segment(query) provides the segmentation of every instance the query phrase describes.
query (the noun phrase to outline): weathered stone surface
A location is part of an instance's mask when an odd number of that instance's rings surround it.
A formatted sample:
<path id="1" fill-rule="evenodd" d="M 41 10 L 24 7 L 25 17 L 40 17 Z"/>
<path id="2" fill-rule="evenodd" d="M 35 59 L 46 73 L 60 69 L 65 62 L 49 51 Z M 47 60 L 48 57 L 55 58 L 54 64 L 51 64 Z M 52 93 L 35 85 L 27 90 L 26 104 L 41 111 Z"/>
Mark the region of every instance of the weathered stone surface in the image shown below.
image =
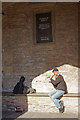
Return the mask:
<path id="1" fill-rule="evenodd" d="M 19 105 L 23 107 L 27 110 L 29 111 L 27 112 L 50 112 L 59 113 L 59 110 L 58 109 L 50 98 L 49 96 L 44 96 L 44 93 L 42 96 L 38 96 L 32 95 L 33 96 L 25 95 L 27 96 L 21 95 L 9 96 L 5 95 L 7 96 L 3 96 L 3 111 L 9 109 L 7 108 L 14 107 L 19 106 Z M 74 95 L 74 97 L 70 96 L 63 96 L 62 100 L 64 101 L 65 111 L 65 113 L 69 113 L 68 112 L 76 114 L 78 117 L 78 112 L 80 113 L 78 110 L 78 107 L 80 107 L 80 104 L 78 104 L 78 99 L 79 101 L 80 97 L 78 97 Z"/>
<path id="2" fill-rule="evenodd" d="M 12 107 L 16 108 L 14 107 L 19 106 L 26 108 L 24 109 L 28 109 L 28 101 L 27 103 L 28 99 L 27 101 L 27 96 L 22 95 L 21 97 L 21 95 L 13 96 L 6 96 L 8 95 L 2 97 L 2 107 L 3 111 L 7 110 L 11 107 Z M 14 110 L 15 110 L 16 109 L 14 109 Z"/>
<path id="3" fill-rule="evenodd" d="M 66 82 L 69 94 L 70 93 L 78 93 L 78 68 L 70 65 L 64 64 L 66 65 L 63 65 L 59 67 L 58 68 L 61 75 L 63 75 L 64 79 Z M 33 79 L 32 83 L 32 87 L 36 89 L 36 92 L 46 93 L 51 91 L 54 90 L 53 86 L 50 82 L 49 84 L 49 79 L 51 79 L 46 77 L 51 76 L 53 75 L 52 70 L 50 70 L 46 72 Z"/>
<path id="4" fill-rule="evenodd" d="M 28 111 L 31 112 L 52 112 L 57 113 L 60 111 L 58 109 L 53 102 L 49 97 L 43 97 L 45 96 L 41 97 L 37 97 L 31 96 L 33 97 L 28 97 Z M 62 100 L 63 98 L 65 109 L 65 113 L 70 112 L 74 113 L 75 114 L 76 113 L 78 117 L 78 98 L 76 97 L 77 98 L 71 97 L 63 97 Z"/>
<path id="5" fill-rule="evenodd" d="M 31 85 L 31 81 L 37 76 L 44 73 L 49 70 L 51 70 L 54 66 L 58 66 L 65 65 L 66 63 L 75 67 L 76 65 L 78 68 L 78 40 L 77 42 L 78 36 L 78 4 L 76 3 L 62 3 L 64 2 L 58 3 L 40 3 L 32 4 L 27 2 L 17 3 L 19 2 L 11 3 L 12 2 L 7 3 L 3 2 L 2 5 L 3 11 L 6 15 L 3 15 L 2 24 L 3 30 L 2 28 L 3 36 L 2 34 L 3 39 L 2 43 L 3 53 L 3 59 L 2 57 L 3 63 L 2 69 L 3 73 L 3 90 L 8 91 L 12 91 L 15 85 L 19 80 L 21 75 L 24 75 L 26 78 L 26 83 L 30 85 Z M 37 44 L 36 41 L 36 32 L 35 34 L 36 26 L 36 14 L 37 12 L 41 13 L 50 12 L 50 10 L 53 14 L 52 15 L 52 22 L 53 38 L 53 42 L 51 43 L 45 43 Z M 69 78 L 71 78 L 72 74 L 70 74 Z M 67 71 L 66 74 L 67 76 Z"/>

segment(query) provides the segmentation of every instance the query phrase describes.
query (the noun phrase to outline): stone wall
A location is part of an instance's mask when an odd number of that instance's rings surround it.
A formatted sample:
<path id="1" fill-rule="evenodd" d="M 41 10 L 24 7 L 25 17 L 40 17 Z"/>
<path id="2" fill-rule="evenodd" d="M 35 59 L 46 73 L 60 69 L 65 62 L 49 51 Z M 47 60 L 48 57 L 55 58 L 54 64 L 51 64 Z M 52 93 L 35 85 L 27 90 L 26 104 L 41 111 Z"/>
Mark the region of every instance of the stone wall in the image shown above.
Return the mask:
<path id="1" fill-rule="evenodd" d="M 29 95 L 28 100 L 28 111 L 31 112 L 51 112 L 58 113 L 59 112 L 58 109 L 53 102 L 49 97 L 43 97 L 45 96 L 41 97 L 33 97 L 35 96 L 31 97 Z M 78 98 L 76 97 L 68 97 L 70 98 L 66 97 L 63 97 L 65 109 L 65 113 L 69 112 L 75 114 L 78 118 Z"/>
<path id="2" fill-rule="evenodd" d="M 4 96 L 3 94 L 2 101 L 2 111 L 11 110 L 15 111 L 15 109 L 17 106 L 21 106 L 22 107 L 27 111 L 28 111 L 28 99 L 26 95 L 21 95 L 17 94 L 19 95 L 13 95 L 9 96 L 8 94 L 8 96 L 6 95 Z"/>
<path id="3" fill-rule="evenodd" d="M 17 106 L 20 106 L 24 108 L 25 108 L 26 111 L 31 112 L 48 112 L 57 113 L 58 115 L 59 111 L 58 109 L 53 102 L 47 94 L 45 95 L 46 94 L 38 95 L 34 94 L 30 95 L 32 94 L 27 94 L 26 96 L 22 95 L 18 95 L 6 96 L 8 95 L 3 96 L 3 111 L 10 110 L 10 111 L 15 110 L 13 109 Z M 72 114 L 73 112 L 73 116 L 74 114 L 76 118 L 78 117 L 78 113 L 80 113 L 78 110 L 78 108 L 80 105 L 78 105 L 78 101 L 80 98 L 74 95 L 73 96 L 73 97 L 66 96 L 62 97 L 63 102 L 64 100 L 65 111 L 64 113 L 68 114 L 68 112 Z M 70 117 L 69 115 L 68 118 Z"/>
<path id="4" fill-rule="evenodd" d="M 28 3 L 19 3 L 15 2 L 11 3 L 9 2 L 7 3 L 3 3 L 3 11 L 4 13 L 2 21 L 3 23 L 2 35 L 3 39 L 3 46 L 2 44 L 3 50 L 3 90 L 9 91 L 13 91 L 12 90 L 15 85 L 19 80 L 20 76 L 23 75 L 26 77 L 26 83 L 29 87 L 31 85 L 31 81 L 37 76 L 53 68 L 53 66 L 57 66 L 59 67 L 62 65 L 66 64 L 78 67 L 78 40 L 77 42 L 78 34 L 78 4 L 76 3 L 34 3 L 36 4 Z M 46 43 L 36 44 L 35 41 L 35 30 L 34 32 L 35 26 L 35 16 L 36 12 L 42 12 L 49 11 L 51 10 L 53 14 L 52 13 L 53 21 L 52 19 L 53 29 L 53 42 L 51 43 Z M 70 74 L 69 78 L 71 78 L 72 74 Z M 75 72 L 73 69 L 73 73 Z"/>
<path id="5" fill-rule="evenodd" d="M 80 50 L 80 1 L 78 4 L 78 54 Z M 79 62 L 80 60 L 80 55 L 78 58 Z M 79 64 L 80 66 L 80 61 Z"/>

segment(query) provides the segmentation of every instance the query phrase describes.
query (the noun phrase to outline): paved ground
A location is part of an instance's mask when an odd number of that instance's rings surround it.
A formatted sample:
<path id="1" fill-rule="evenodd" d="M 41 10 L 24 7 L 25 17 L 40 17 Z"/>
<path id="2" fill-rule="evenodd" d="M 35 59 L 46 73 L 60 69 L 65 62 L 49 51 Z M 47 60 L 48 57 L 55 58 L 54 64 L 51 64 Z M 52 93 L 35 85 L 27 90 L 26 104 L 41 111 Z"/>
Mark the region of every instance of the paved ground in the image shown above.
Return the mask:
<path id="1" fill-rule="evenodd" d="M 7 119 L 8 120 L 8 118 L 17 118 L 21 115 L 25 113 L 26 112 L 19 112 L 11 111 L 5 110 L 7 111 L 2 111 L 2 116 L 3 120 L 5 119 L 6 120 Z"/>
<path id="2" fill-rule="evenodd" d="M 76 118 L 79 117 L 75 114 L 69 113 L 62 113 L 64 114 L 58 113 L 48 113 L 40 112 L 42 113 L 36 112 L 27 112 L 22 115 L 17 118 Z"/>
<path id="3" fill-rule="evenodd" d="M 8 111 L 4 111 L 3 114 L 3 118 L 13 118 L 16 120 L 17 118 L 77 118 L 79 117 L 75 114 L 68 112 L 70 113 L 62 113 L 64 114 L 56 113 L 49 113 L 45 112 L 47 113 L 42 112 L 38 113 L 40 112 L 28 112 L 24 111 L 26 112 L 22 112 Z M 73 119 L 75 120 L 77 119 Z M 8 119 L 6 119 L 6 120 L 7 120 Z M 71 120 L 72 119 L 70 119 L 70 120 Z"/>

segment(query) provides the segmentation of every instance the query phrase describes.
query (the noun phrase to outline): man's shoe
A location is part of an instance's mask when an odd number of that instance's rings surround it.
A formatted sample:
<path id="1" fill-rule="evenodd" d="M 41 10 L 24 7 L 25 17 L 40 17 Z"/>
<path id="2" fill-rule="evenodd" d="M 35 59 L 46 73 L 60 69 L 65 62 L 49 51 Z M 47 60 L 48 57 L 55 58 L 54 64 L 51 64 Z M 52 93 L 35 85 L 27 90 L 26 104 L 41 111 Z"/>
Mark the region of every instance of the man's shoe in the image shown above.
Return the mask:
<path id="1" fill-rule="evenodd" d="M 63 108 L 59 108 L 59 112 L 62 113 L 64 112 L 64 106 Z"/>
<path id="2" fill-rule="evenodd" d="M 63 100 L 62 99 L 59 103 L 62 109 L 64 106 Z"/>

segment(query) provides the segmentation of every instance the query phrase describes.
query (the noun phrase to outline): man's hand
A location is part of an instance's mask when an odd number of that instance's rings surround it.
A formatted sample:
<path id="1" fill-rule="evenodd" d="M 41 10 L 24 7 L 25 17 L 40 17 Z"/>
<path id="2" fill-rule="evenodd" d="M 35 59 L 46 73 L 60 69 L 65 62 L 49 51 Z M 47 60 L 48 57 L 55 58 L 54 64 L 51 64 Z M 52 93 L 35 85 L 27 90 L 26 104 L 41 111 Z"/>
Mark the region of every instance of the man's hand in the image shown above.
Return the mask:
<path id="1" fill-rule="evenodd" d="M 52 76 L 49 81 L 49 83 L 53 83 L 51 82 L 54 81 L 53 76 Z"/>
<path id="2" fill-rule="evenodd" d="M 49 83 L 51 83 L 51 80 L 49 80 Z"/>
<path id="3" fill-rule="evenodd" d="M 50 78 L 51 81 L 54 79 Z"/>
<path id="4" fill-rule="evenodd" d="M 52 83 L 53 79 L 51 77 L 49 83 Z"/>

